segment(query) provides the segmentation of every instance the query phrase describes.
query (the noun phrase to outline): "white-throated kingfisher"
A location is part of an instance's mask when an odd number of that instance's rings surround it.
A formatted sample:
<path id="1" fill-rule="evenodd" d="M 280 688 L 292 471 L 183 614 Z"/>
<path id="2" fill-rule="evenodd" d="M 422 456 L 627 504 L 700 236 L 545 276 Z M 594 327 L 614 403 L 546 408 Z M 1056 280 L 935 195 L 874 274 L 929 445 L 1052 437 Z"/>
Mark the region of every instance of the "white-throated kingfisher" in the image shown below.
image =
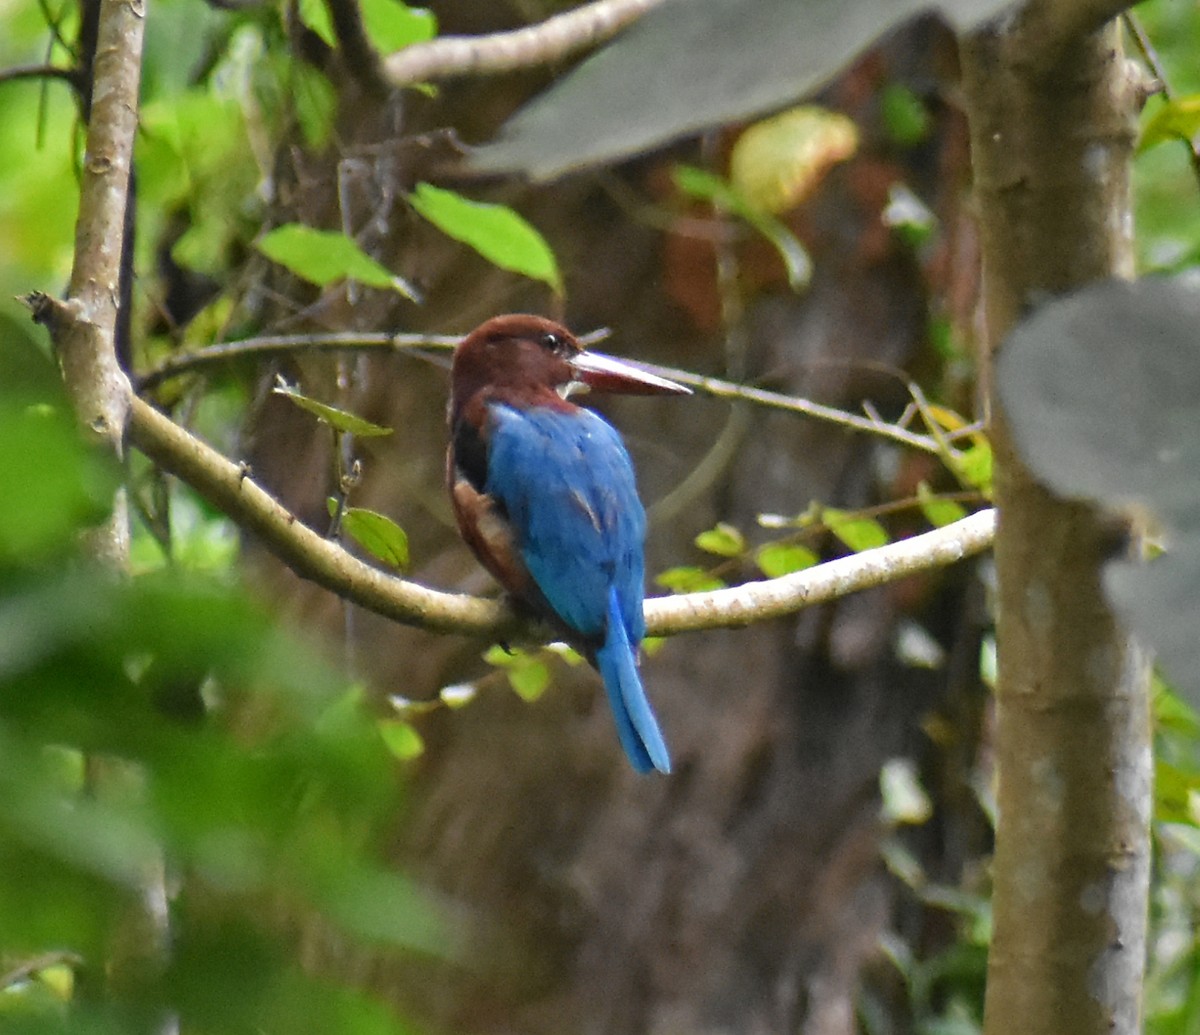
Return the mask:
<path id="1" fill-rule="evenodd" d="M 570 401 L 570 395 L 587 389 L 632 394 L 688 394 L 687 388 L 608 357 L 583 350 L 573 335 L 559 324 L 538 316 L 515 314 L 492 318 L 471 332 L 456 348 L 452 363 L 447 474 L 453 507 L 462 536 L 484 566 L 519 603 L 551 623 L 586 657 L 602 676 L 623 747 L 636 770 L 670 772 L 669 753 L 638 673 L 638 650 L 645 631 L 643 611 L 645 514 L 637 493 L 632 463 L 618 433 L 597 414 Z"/>

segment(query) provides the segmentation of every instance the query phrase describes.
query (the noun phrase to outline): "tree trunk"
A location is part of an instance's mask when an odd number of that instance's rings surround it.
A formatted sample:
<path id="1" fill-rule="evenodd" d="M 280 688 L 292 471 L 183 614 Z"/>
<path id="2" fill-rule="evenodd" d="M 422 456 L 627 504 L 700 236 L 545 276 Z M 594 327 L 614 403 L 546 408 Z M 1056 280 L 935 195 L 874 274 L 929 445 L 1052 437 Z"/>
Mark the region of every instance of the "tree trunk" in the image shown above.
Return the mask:
<path id="1" fill-rule="evenodd" d="M 1034 481 L 1015 454 L 1000 406 L 992 396 L 996 497 L 1001 516 L 995 554 L 999 586 L 998 645 L 999 821 L 994 869 L 994 933 L 989 965 L 985 1027 L 992 1034 L 1138 1033 L 1146 933 L 1151 787 L 1147 664 L 1104 600 L 1100 572 L 1122 539 L 1111 521 L 1092 507 L 1058 498 Z M 1116 24 L 1056 47 L 1036 5 L 1000 29 L 980 34 L 963 47 L 982 244 L 988 340 L 995 346 L 1027 309 L 1045 298 L 1100 278 L 1132 275 L 1130 169 L 1136 108 Z"/>

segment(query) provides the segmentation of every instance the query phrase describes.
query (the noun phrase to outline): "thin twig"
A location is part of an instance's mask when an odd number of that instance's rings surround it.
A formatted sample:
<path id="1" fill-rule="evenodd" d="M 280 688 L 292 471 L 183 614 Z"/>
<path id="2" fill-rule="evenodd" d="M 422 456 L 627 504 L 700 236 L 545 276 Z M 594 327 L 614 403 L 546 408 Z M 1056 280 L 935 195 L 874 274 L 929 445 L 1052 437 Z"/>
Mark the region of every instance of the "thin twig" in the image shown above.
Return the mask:
<path id="1" fill-rule="evenodd" d="M 131 443 L 163 468 L 181 479 L 243 528 L 259 537 L 265 546 L 296 573 L 370 610 L 403 623 L 435 631 L 515 639 L 517 633 L 536 633 L 498 601 L 442 592 L 383 573 L 307 527 L 254 481 L 246 467 L 229 460 L 135 396 L 131 400 L 129 434 Z M 989 509 L 931 532 L 775 579 L 748 583 L 734 588 L 647 601 L 645 610 L 649 635 L 661 636 L 687 631 L 740 626 L 775 617 L 932 568 L 944 566 L 989 548 L 994 534 L 995 512 Z"/>
<path id="2" fill-rule="evenodd" d="M 384 77 L 395 87 L 474 74 L 484 75 L 552 64 L 609 38 L 663 0 L 597 0 L 523 29 L 477 37 L 443 37 L 407 47 L 383 59 Z"/>
<path id="3" fill-rule="evenodd" d="M 247 357 L 302 351 L 323 351 L 348 349 L 404 351 L 422 349 L 451 349 L 460 342 L 462 336 L 349 331 L 312 334 L 272 335 L 227 342 L 175 354 L 136 378 L 138 391 L 146 391 L 171 378 L 209 366 Z"/>
<path id="4" fill-rule="evenodd" d="M 1150 70 L 1158 82 L 1166 102 L 1174 102 L 1179 96 L 1168 79 L 1166 70 L 1157 51 L 1136 14 L 1132 11 L 1126 11 L 1123 15 L 1124 24 Z M 1187 148 L 1194 176 L 1200 184 L 1200 148 L 1195 138 L 1181 138 Z"/>
<path id="5" fill-rule="evenodd" d="M 406 333 L 358 332 L 329 332 L 325 333 L 268 336 L 218 344 L 174 355 L 136 378 L 138 390 L 144 392 L 175 376 L 239 358 L 297 351 L 354 349 L 404 352 L 431 349 L 453 349 L 462 336 Z M 878 419 L 827 406 L 804 399 L 656 364 L 629 360 L 631 364 L 663 377 L 677 381 L 713 397 L 746 401 L 762 406 L 799 414 L 884 438 L 935 455 L 945 455 L 945 447 L 933 435 L 924 435 Z"/>
<path id="6" fill-rule="evenodd" d="M 5 69 L 0 69 L 0 84 L 27 79 L 35 79 L 39 80 L 54 79 L 62 80 L 78 90 L 80 76 L 77 70 L 48 64 L 16 65 Z"/>
<path id="7" fill-rule="evenodd" d="M 325 0 L 345 68 L 357 81 L 376 97 L 385 97 L 391 89 L 383 74 L 381 59 L 369 40 L 363 25 L 360 8 L 356 0 Z"/>

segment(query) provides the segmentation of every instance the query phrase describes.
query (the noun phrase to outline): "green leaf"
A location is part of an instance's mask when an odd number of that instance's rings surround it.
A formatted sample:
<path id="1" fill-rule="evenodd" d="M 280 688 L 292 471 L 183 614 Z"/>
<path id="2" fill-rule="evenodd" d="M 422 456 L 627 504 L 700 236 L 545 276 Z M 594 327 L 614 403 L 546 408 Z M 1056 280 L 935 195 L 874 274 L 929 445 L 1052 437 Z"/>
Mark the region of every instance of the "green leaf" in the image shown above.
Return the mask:
<path id="1" fill-rule="evenodd" d="M 700 533 L 694 538 L 695 545 L 706 552 L 725 557 L 738 557 L 746 550 L 746 541 L 741 532 L 735 527 L 722 521 L 713 528 Z"/>
<path id="2" fill-rule="evenodd" d="M 872 518 L 854 516 L 852 513 L 833 508 L 823 508 L 821 515 L 822 521 L 843 544 L 856 553 L 888 544 L 890 540 L 888 533 L 878 521 Z"/>
<path id="3" fill-rule="evenodd" d="M 942 527 L 964 518 L 967 513 L 964 507 L 956 501 L 938 498 L 930 488 L 927 482 L 923 481 L 918 484 L 917 495 L 923 515 L 935 527 Z"/>
<path id="4" fill-rule="evenodd" d="M 856 124 L 846 116 L 812 105 L 805 105 L 774 115 L 747 128 L 738 138 L 730 155 L 729 172 L 730 185 L 761 213 L 778 214 L 794 208 L 812 193 L 831 167 L 853 155 L 859 142 Z"/>
<path id="5" fill-rule="evenodd" d="M 301 408 L 315 415 L 318 419 L 342 432 L 356 435 L 360 437 L 374 437 L 392 434 L 392 429 L 371 422 L 358 416 L 320 402 L 303 395 L 289 385 L 280 377 L 272 392 L 286 398 Z"/>
<path id="6" fill-rule="evenodd" d="M 727 585 L 723 580 L 701 568 L 692 566 L 681 566 L 668 569 L 655 577 L 654 583 L 675 593 L 683 593 L 704 592 L 723 588 Z"/>
<path id="7" fill-rule="evenodd" d="M 356 543 L 373 556 L 399 571 L 407 570 L 410 560 L 407 536 L 402 528 L 385 515 L 368 509 L 348 507 L 343 510 L 341 527 Z M 331 515 L 337 511 L 337 502 L 330 497 L 328 504 Z"/>
<path id="8" fill-rule="evenodd" d="M 320 230 L 300 224 L 294 223 L 278 227 L 258 239 L 256 246 L 266 257 L 283 266 L 299 277 L 319 286 L 325 286 L 338 280 L 349 279 L 373 287 L 394 290 L 412 300 L 417 300 L 416 291 L 401 278 L 392 273 L 360 249 L 354 240 L 342 232 Z"/>
<path id="9" fill-rule="evenodd" d="M 550 670 L 542 660 L 532 655 L 526 655 L 526 659 L 523 663 L 509 667 L 506 673 L 512 689 L 527 703 L 534 703 L 543 695 L 550 683 Z"/>
<path id="10" fill-rule="evenodd" d="M 1200 95 L 1194 94 L 1163 101 L 1151 109 L 1149 105 L 1146 110 L 1151 112 L 1145 119 L 1141 131 L 1141 138 L 1138 145 L 1139 153 L 1159 144 L 1171 140 L 1190 141 L 1200 133 Z"/>
<path id="11" fill-rule="evenodd" d="M 957 455 L 953 462 L 954 472 L 961 481 L 968 486 L 979 490 L 989 497 L 992 490 L 993 476 L 993 454 L 989 443 L 983 442 L 974 445 Z"/>
<path id="12" fill-rule="evenodd" d="M 484 653 L 484 661 L 504 670 L 510 685 L 516 694 L 528 703 L 533 703 L 541 697 L 550 684 L 550 669 L 537 654 L 518 649 L 506 650 L 499 645 L 494 645 Z"/>
<path id="13" fill-rule="evenodd" d="M 415 191 L 408 196 L 413 209 L 447 235 L 467 245 L 498 267 L 544 282 L 558 294 L 562 294 L 563 286 L 554 253 L 539 232 L 514 211 L 505 206 L 471 201 L 456 193 L 419 182 Z"/>
<path id="14" fill-rule="evenodd" d="M 300 22 L 317 35 L 331 48 L 336 48 L 337 44 L 336 37 L 325 0 L 299 0 L 296 9 Z"/>
<path id="15" fill-rule="evenodd" d="M 375 48 L 382 54 L 386 55 L 415 43 L 428 41 L 437 35 L 438 28 L 436 16 L 427 9 L 410 7 L 398 0 L 359 0 L 365 30 Z"/>
<path id="16" fill-rule="evenodd" d="M 818 563 L 818 555 L 809 548 L 797 544 L 781 543 L 770 543 L 759 548 L 755 555 L 755 561 L 760 570 L 769 578 L 779 577 L 812 567 Z"/>
<path id="17" fill-rule="evenodd" d="M 419 732 L 409 723 L 396 719 L 383 719 L 378 721 L 377 727 L 385 745 L 393 756 L 402 761 L 409 761 L 418 757 L 424 752 L 424 742 Z"/>
<path id="18" fill-rule="evenodd" d="M 930 116 L 922 100 L 903 84 L 889 84 L 883 91 L 880 101 L 882 120 L 887 133 L 893 142 L 903 147 L 910 147 L 922 141 L 928 134 L 930 127 Z"/>
<path id="19" fill-rule="evenodd" d="M 801 243 L 784 224 L 753 204 L 735 188 L 720 177 L 703 169 L 681 164 L 673 168 L 673 177 L 677 187 L 690 196 L 709 201 L 742 219 L 771 243 L 784 263 L 789 285 L 795 291 L 807 285 L 813 272 L 811 258 Z"/>

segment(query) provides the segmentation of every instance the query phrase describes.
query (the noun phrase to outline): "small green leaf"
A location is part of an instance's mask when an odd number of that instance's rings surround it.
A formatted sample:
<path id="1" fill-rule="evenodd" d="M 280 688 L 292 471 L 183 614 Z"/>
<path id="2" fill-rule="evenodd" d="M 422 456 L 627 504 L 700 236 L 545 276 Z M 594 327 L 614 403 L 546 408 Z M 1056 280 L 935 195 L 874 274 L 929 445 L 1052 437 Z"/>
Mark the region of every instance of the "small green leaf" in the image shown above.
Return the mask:
<path id="1" fill-rule="evenodd" d="M 451 191 L 441 189 L 426 183 L 419 183 L 415 191 L 407 197 L 417 212 L 447 235 L 469 246 L 494 265 L 546 283 L 558 294 L 562 294 L 562 283 L 554 253 L 539 232 L 513 210 L 505 206 L 471 201 Z"/>
<path id="2" fill-rule="evenodd" d="M 751 203 L 729 183 L 712 173 L 695 167 L 680 164 L 674 167 L 673 176 L 676 185 L 683 193 L 712 203 L 739 217 L 768 240 L 776 250 L 784 264 L 789 285 L 794 290 L 799 290 L 808 284 L 812 274 L 811 259 L 803 245 L 785 225 L 766 212 Z"/>
<path id="3" fill-rule="evenodd" d="M 392 429 L 375 424 L 365 419 L 305 396 L 279 378 L 273 392 L 286 398 L 301 408 L 315 415 L 318 419 L 340 431 L 363 437 L 374 437 L 392 434 Z"/>
<path id="4" fill-rule="evenodd" d="M 723 580 L 698 567 L 690 566 L 682 566 L 669 569 L 656 576 L 654 580 L 656 584 L 677 593 L 704 592 L 724 588 L 726 584 Z"/>
<path id="5" fill-rule="evenodd" d="M 533 703 L 542 696 L 550 682 L 550 669 L 538 655 L 519 649 L 506 649 L 497 644 L 489 648 L 483 655 L 485 661 L 495 667 L 503 669 L 514 692 L 528 703 Z"/>
<path id="6" fill-rule="evenodd" d="M 317 35 L 331 48 L 336 48 L 337 43 L 336 37 L 326 4 L 323 0 L 299 0 L 296 8 L 297 14 L 302 24 Z"/>
<path id="7" fill-rule="evenodd" d="M 415 301 L 418 296 L 413 288 L 364 252 L 353 239 L 341 232 L 320 230 L 300 224 L 294 223 L 278 227 L 258 239 L 256 246 L 265 256 L 303 279 L 321 287 L 346 278 L 369 286 L 393 290 Z"/>
<path id="8" fill-rule="evenodd" d="M 644 638 L 641 644 L 641 648 L 646 656 L 651 657 L 657 654 L 666 643 L 666 637 L 651 637 L 649 636 Z"/>
<path id="9" fill-rule="evenodd" d="M 818 555 L 809 548 L 797 544 L 781 543 L 769 543 L 759 548 L 755 555 L 755 562 L 764 575 L 770 578 L 779 577 L 812 567 L 818 563 Z"/>
<path id="10" fill-rule="evenodd" d="M 917 495 L 922 512 L 927 520 L 936 528 L 948 525 L 966 517 L 967 513 L 964 507 L 956 501 L 940 498 L 932 491 L 926 481 L 921 481 L 917 487 Z"/>
<path id="11" fill-rule="evenodd" d="M 527 703 L 534 703 L 542 696 L 550 683 L 550 670 L 544 662 L 532 655 L 526 655 L 523 663 L 509 667 L 506 674 L 513 690 Z"/>
<path id="12" fill-rule="evenodd" d="M 429 10 L 411 7 L 397 0 L 360 0 L 360 4 L 365 31 L 377 50 L 386 55 L 415 43 L 428 41 L 436 36 L 438 27 L 436 16 Z"/>
<path id="13" fill-rule="evenodd" d="M 993 457 L 990 443 L 980 442 L 958 454 L 954 461 L 955 474 L 963 482 L 970 487 L 978 489 L 986 495 L 990 496 L 993 477 Z"/>
<path id="14" fill-rule="evenodd" d="M 383 719 L 378 721 L 377 727 L 386 746 L 393 756 L 402 761 L 410 761 L 420 756 L 424 751 L 424 742 L 419 732 L 409 723 L 396 719 Z"/>
<path id="15" fill-rule="evenodd" d="M 741 532 L 735 527 L 722 521 L 713 528 L 700 533 L 694 538 L 695 545 L 706 552 L 725 557 L 738 557 L 746 550 L 746 541 Z"/>
<path id="16" fill-rule="evenodd" d="M 930 115 L 921 99 L 908 88 L 900 84 L 891 84 L 884 89 L 881 99 L 881 115 L 886 132 L 893 142 L 903 147 L 910 147 L 922 141 L 928 134 L 930 127 Z"/>
<path id="17" fill-rule="evenodd" d="M 1144 122 L 1138 147 L 1139 152 L 1169 140 L 1181 139 L 1190 141 L 1200 133 L 1200 95 L 1195 94 L 1163 101 L 1156 106 Z"/>
<path id="18" fill-rule="evenodd" d="M 408 567 L 410 559 L 407 536 L 403 529 L 386 516 L 364 508 L 346 508 L 342 515 L 342 527 L 366 552 L 401 572 Z"/>
<path id="19" fill-rule="evenodd" d="M 872 518 L 856 517 L 851 513 L 833 508 L 823 508 L 821 515 L 822 521 L 843 544 L 856 553 L 888 544 L 890 540 L 888 533 L 878 521 Z"/>

